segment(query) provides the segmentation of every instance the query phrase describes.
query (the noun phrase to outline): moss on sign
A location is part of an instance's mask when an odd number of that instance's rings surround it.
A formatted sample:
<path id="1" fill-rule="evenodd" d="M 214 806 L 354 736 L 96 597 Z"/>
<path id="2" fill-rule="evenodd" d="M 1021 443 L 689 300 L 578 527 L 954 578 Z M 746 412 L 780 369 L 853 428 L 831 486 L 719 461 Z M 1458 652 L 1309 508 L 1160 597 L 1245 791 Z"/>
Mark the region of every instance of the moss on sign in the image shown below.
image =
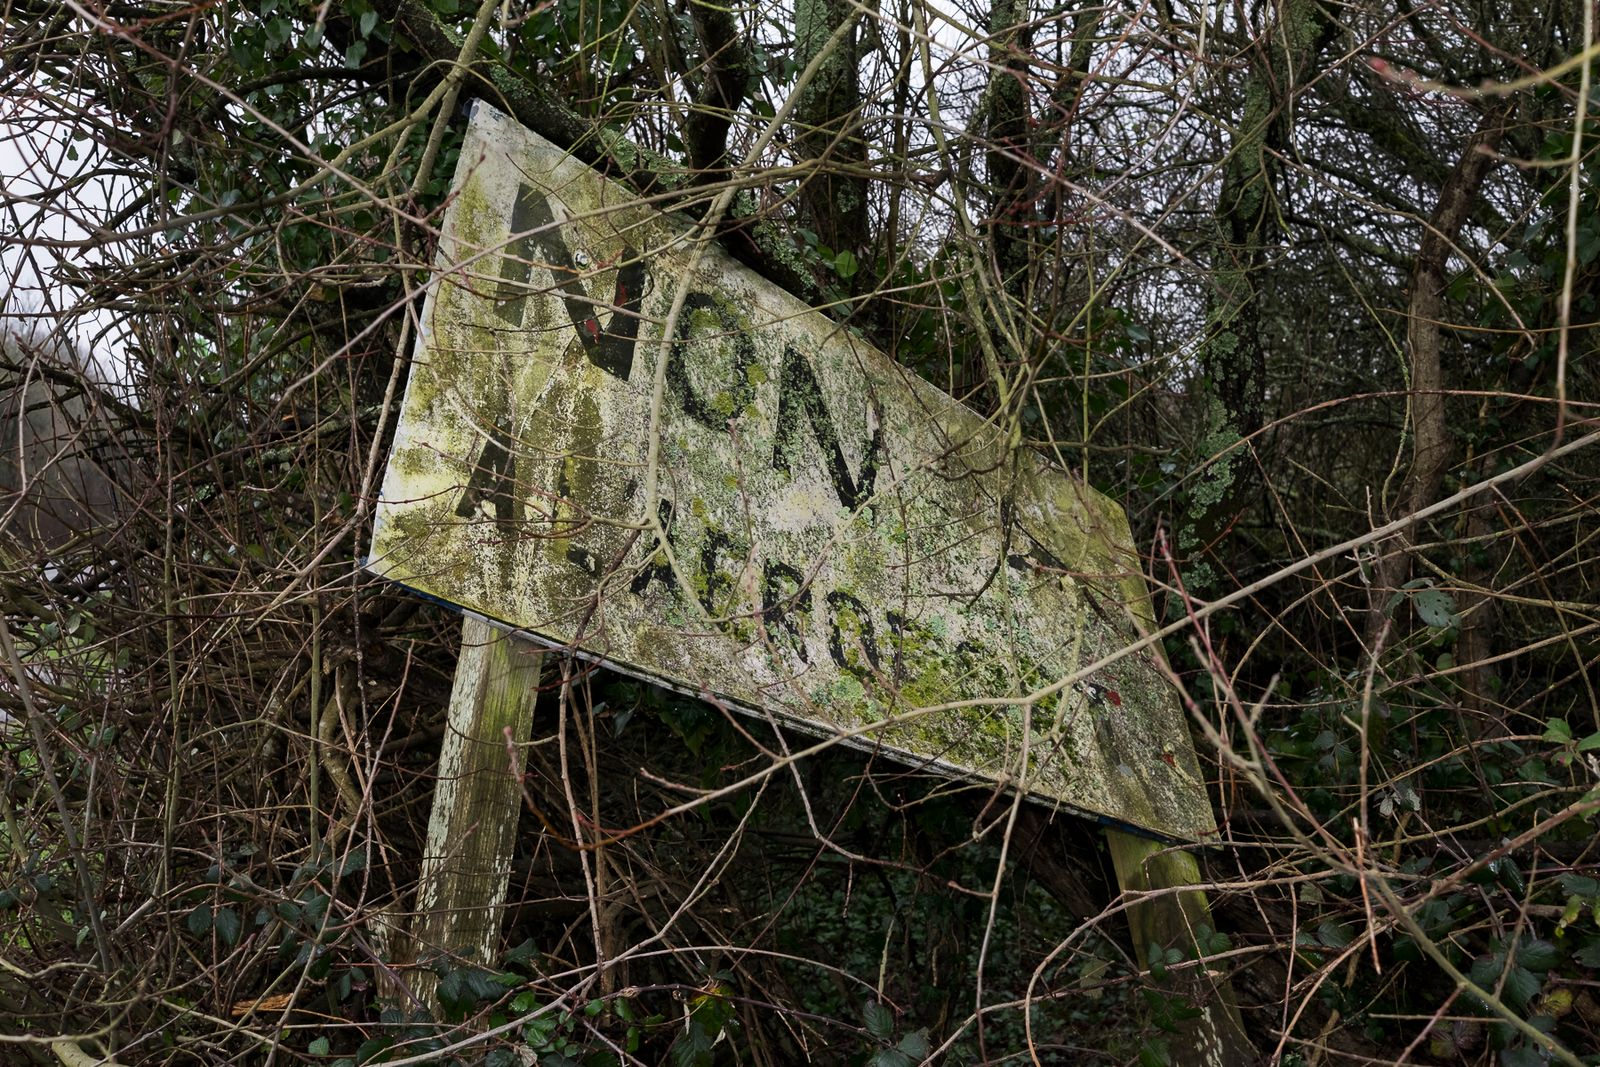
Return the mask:
<path id="1" fill-rule="evenodd" d="M 1004 439 L 974 413 L 713 247 L 692 271 L 684 224 L 644 206 L 554 146 L 479 103 L 462 150 L 417 353 L 377 515 L 369 568 L 441 599 L 675 687 L 968 777 L 999 781 L 1091 814 L 1178 838 L 1201 838 L 1215 828 L 1184 718 L 1149 653 L 1129 655 L 1086 677 L 1082 669 L 1127 646 L 1147 621 L 1146 593 L 1120 507 Z M 663 346 L 670 309 L 681 295 L 681 309 Z M 660 433 L 652 478 L 651 425 Z"/>

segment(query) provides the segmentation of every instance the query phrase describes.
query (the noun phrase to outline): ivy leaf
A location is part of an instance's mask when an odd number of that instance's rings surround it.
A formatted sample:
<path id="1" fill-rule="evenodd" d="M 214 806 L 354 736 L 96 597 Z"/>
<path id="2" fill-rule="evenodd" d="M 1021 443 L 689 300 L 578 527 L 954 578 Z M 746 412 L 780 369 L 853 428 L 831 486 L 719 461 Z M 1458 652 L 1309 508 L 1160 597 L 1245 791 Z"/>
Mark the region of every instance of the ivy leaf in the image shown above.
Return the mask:
<path id="1" fill-rule="evenodd" d="M 201 904 L 191 911 L 185 921 L 185 926 L 193 936 L 200 937 L 209 932 L 213 924 L 213 912 L 210 904 Z"/>
<path id="2" fill-rule="evenodd" d="M 1460 617 L 1456 612 L 1455 602 L 1449 594 L 1436 588 L 1415 589 L 1411 594 L 1414 605 L 1419 616 L 1426 625 L 1436 628 L 1449 628 L 1460 624 Z"/>

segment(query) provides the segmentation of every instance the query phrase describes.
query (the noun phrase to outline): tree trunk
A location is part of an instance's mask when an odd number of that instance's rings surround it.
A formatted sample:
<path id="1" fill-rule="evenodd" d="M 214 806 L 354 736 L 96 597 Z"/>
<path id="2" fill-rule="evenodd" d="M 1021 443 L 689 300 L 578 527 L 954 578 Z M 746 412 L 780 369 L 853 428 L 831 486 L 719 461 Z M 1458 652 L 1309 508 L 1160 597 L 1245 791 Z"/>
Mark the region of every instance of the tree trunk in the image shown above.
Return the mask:
<path id="1" fill-rule="evenodd" d="M 1242 445 L 1266 424 L 1267 388 L 1267 342 L 1263 335 L 1258 278 L 1280 236 L 1275 158 L 1291 148 L 1294 104 L 1301 88 L 1311 80 L 1318 48 L 1330 24 L 1319 0 L 1289 0 L 1277 21 L 1268 26 L 1257 45 L 1261 60 L 1245 84 L 1239 125 L 1227 158 L 1215 222 L 1215 246 L 1205 339 L 1198 352 L 1208 394 L 1198 458 L 1223 457 L 1205 467 L 1192 493 L 1178 536 L 1179 552 L 1188 557 L 1220 535 L 1259 483 L 1252 445 Z M 1190 584 L 1203 589 L 1213 577 L 1204 565 L 1191 569 Z"/>
<path id="2" fill-rule="evenodd" d="M 862 55 L 873 50 L 868 41 L 875 28 L 869 21 L 842 35 L 824 58 L 796 108 L 797 146 L 802 156 L 815 164 L 815 170 L 805 178 L 799 194 L 802 224 L 815 232 L 820 243 L 833 250 L 861 254 L 868 236 L 867 187 L 865 173 L 866 147 L 861 135 L 859 78 Z M 842 24 L 860 19 L 857 6 L 847 0 L 800 0 L 795 11 L 796 62 L 804 68 L 821 54 Z"/>
<path id="3" fill-rule="evenodd" d="M 1411 422 L 1414 442 L 1412 465 L 1400 494 L 1401 504 L 1394 517 L 1419 511 L 1435 501 L 1452 453 L 1452 439 L 1447 423 L 1442 365 L 1444 298 L 1447 261 L 1460 228 L 1472 212 L 1483 181 L 1496 160 L 1495 152 L 1504 130 L 1505 113 L 1497 108 L 1485 114 L 1441 191 L 1438 202 L 1422 234 L 1412 273 L 1407 328 L 1410 369 Z M 1372 649 L 1386 622 L 1387 601 L 1405 583 L 1411 557 L 1408 544 L 1392 542 L 1380 558 L 1371 591 L 1367 631 L 1367 646 Z M 1400 608 L 1395 609 L 1395 620 L 1404 619 Z"/>
<path id="4" fill-rule="evenodd" d="M 693 108 L 686 115 L 684 141 L 697 185 L 725 180 L 728 176 L 727 137 L 734 114 L 743 98 L 749 73 L 749 54 L 731 9 L 705 0 L 693 0 L 689 9 L 703 56 Z"/>
<path id="5" fill-rule="evenodd" d="M 1029 221 L 1033 196 L 1032 147 L 1030 142 L 1029 53 L 1032 33 L 1027 4 L 1021 0 L 996 0 L 990 18 L 994 34 L 990 48 L 992 71 L 985 102 L 988 139 L 987 156 L 990 199 L 990 242 L 1001 290 L 1026 304 L 1029 289 L 1030 241 Z"/>

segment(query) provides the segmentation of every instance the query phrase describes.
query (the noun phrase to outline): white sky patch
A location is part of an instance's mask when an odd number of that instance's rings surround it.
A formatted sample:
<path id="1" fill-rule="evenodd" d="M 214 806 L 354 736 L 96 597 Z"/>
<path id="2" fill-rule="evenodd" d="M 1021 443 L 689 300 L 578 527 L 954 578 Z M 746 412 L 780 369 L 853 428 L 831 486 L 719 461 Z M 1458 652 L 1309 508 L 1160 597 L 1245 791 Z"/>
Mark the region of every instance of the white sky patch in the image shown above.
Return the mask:
<path id="1" fill-rule="evenodd" d="M 127 329 L 110 309 L 92 307 L 72 278 L 76 271 L 117 252 L 112 244 L 93 240 L 94 229 L 133 197 L 135 186 L 126 176 L 106 172 L 101 146 L 53 117 L 51 100 L 0 97 L 0 318 L 0 330 L 36 345 L 53 336 L 55 352 L 73 352 L 89 361 L 101 381 L 122 380 L 126 375 Z"/>

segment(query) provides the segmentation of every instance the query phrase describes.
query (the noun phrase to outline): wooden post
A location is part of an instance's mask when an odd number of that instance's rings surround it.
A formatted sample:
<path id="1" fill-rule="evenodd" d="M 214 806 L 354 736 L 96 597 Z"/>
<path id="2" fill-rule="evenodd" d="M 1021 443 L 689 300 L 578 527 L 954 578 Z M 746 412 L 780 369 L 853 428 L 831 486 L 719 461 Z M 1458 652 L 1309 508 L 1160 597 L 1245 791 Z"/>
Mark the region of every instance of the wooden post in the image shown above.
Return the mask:
<path id="1" fill-rule="evenodd" d="M 468 615 L 463 622 L 460 657 L 455 675 L 425 847 L 411 939 L 411 958 L 418 964 L 408 985 L 420 1002 L 433 1006 L 437 979 L 425 965 L 444 954 L 457 966 L 490 966 L 494 959 L 522 804 L 521 779 L 537 693 L 542 652 L 534 646 L 516 640 L 484 621 Z M 507 729 L 516 745 L 514 753 L 507 750 Z"/>
<path id="2" fill-rule="evenodd" d="M 1165 992 L 1198 1010 L 1198 1016 L 1178 1021 L 1168 1048 L 1172 1067 L 1246 1067 L 1259 1061 L 1259 1056 L 1245 1033 L 1234 995 L 1227 979 L 1196 967 L 1175 971 L 1161 984 Z M 1204 891 L 1190 890 L 1154 897 L 1132 905 L 1128 911 L 1135 955 L 1142 968 L 1150 967 L 1150 946 L 1157 945 L 1162 952 L 1177 947 L 1188 960 L 1205 953 L 1197 952 L 1196 929 L 1203 925 L 1215 929 Z M 1107 829 L 1106 835 L 1119 884 L 1124 893 L 1138 894 L 1200 883 L 1200 871 L 1193 855 L 1142 837 Z"/>

